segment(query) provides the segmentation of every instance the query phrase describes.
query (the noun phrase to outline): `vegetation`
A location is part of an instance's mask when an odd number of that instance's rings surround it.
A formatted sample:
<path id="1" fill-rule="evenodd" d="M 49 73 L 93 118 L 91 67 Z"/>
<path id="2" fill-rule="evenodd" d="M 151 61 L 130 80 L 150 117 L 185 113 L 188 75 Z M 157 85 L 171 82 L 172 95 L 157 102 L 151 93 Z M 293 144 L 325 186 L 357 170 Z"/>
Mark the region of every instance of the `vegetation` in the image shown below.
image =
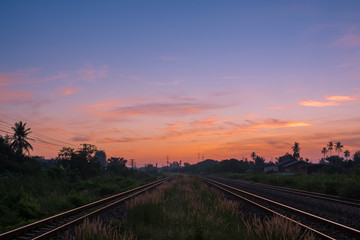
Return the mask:
<path id="1" fill-rule="evenodd" d="M 97 150 L 95 146 L 90 144 L 81 144 L 80 148 L 76 149 L 65 147 L 59 152 L 57 159 L 49 161 L 41 160 L 41 157 L 31 157 L 23 153 L 32 149 L 29 141 L 30 128 L 26 128 L 26 123 L 15 123 L 13 136 L 0 136 L 0 232 L 4 232 L 9 230 L 58 213 L 116 193 L 124 191 L 155 180 L 163 176 L 156 172 L 143 172 L 133 169 L 128 169 L 125 165 L 127 161 L 123 158 L 109 158 L 108 165 L 102 166 L 95 156 Z"/>
<path id="2" fill-rule="evenodd" d="M 180 239 L 210 239 L 313 239 L 313 236 L 307 233 L 302 233 L 300 228 L 292 223 L 277 217 L 269 219 L 267 218 L 261 220 L 255 216 L 251 218 L 245 218 L 243 213 L 239 211 L 239 204 L 233 201 L 227 200 L 223 195 L 216 191 L 214 191 L 195 177 L 182 176 L 178 176 L 174 181 L 161 186 L 152 192 L 133 199 L 127 203 L 127 216 L 125 220 L 120 220 L 114 219 L 110 227 L 105 225 L 99 221 L 95 222 L 90 226 L 89 222 L 85 222 L 82 227 L 75 232 L 75 236 L 70 237 L 66 236 L 67 239 L 109 239 L 106 234 L 110 232 L 119 239 Z M 99 236 L 99 238 L 83 237 L 91 234 Z M 95 228 L 99 230 L 94 232 Z"/>

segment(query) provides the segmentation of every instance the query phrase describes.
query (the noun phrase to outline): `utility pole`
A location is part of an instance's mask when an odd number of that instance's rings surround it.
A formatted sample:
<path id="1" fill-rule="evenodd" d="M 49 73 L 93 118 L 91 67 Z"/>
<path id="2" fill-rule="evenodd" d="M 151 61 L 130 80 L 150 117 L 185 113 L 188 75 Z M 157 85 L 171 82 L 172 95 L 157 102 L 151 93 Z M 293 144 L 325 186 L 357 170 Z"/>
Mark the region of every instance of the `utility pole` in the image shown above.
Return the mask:
<path id="1" fill-rule="evenodd" d="M 169 164 L 169 158 L 168 154 L 166 158 L 167 160 L 167 167 Z"/>
<path id="2" fill-rule="evenodd" d="M 200 158 L 199 145 L 198 148 L 198 162 L 200 162 Z"/>
<path id="3" fill-rule="evenodd" d="M 134 159 L 130 159 L 131 163 L 131 168 L 134 169 Z"/>

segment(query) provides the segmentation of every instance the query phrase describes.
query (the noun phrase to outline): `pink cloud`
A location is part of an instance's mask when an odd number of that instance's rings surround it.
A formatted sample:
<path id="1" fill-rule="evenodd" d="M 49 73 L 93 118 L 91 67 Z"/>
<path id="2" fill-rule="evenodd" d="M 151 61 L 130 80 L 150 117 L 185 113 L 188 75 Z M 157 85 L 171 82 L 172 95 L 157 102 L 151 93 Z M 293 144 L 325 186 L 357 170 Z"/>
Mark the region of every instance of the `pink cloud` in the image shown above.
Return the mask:
<path id="1" fill-rule="evenodd" d="M 63 89 L 60 89 L 57 91 L 63 95 L 71 95 L 79 91 L 79 89 L 77 88 L 67 88 Z"/>
<path id="2" fill-rule="evenodd" d="M 95 104 L 91 104 L 79 105 L 80 107 L 93 108 L 104 108 L 113 107 L 124 102 L 124 100 L 122 99 L 114 99 L 106 101 L 105 101 Z"/>
<path id="3" fill-rule="evenodd" d="M 104 109 L 106 110 L 100 109 L 95 111 L 91 110 L 85 112 L 92 114 L 96 116 L 113 117 L 120 117 L 134 115 L 144 115 L 167 116 L 182 116 L 213 109 L 217 109 L 227 107 L 225 106 L 216 105 L 197 103 L 188 103 L 185 102 L 181 103 L 150 103 L 142 104 L 142 103 L 129 106 L 114 107 L 110 109 Z"/>
<path id="4" fill-rule="evenodd" d="M 273 107 L 267 107 L 267 109 L 272 110 L 280 110 L 284 108 L 285 107 L 280 106 L 277 106 Z"/>
<path id="5" fill-rule="evenodd" d="M 33 96 L 31 93 L 24 91 L 19 91 L 15 92 L 2 88 L 0 88 L 0 103 L 28 103 L 32 101 L 31 98 Z"/>
<path id="6" fill-rule="evenodd" d="M 350 48 L 355 47 L 359 47 L 360 45 L 360 36 L 359 34 L 349 33 L 347 34 L 341 38 L 335 41 L 331 46 L 338 46 Z"/>
<path id="7" fill-rule="evenodd" d="M 158 86 L 168 86 L 172 85 L 175 86 L 179 84 L 181 82 L 177 80 L 175 80 L 171 82 L 156 82 L 150 83 Z"/>
<path id="8" fill-rule="evenodd" d="M 101 78 L 105 78 L 107 75 L 108 69 L 109 68 L 105 65 L 100 68 L 101 69 L 87 68 L 82 68 L 76 71 L 76 73 L 80 75 L 81 80 L 94 81 L 97 79 Z"/>

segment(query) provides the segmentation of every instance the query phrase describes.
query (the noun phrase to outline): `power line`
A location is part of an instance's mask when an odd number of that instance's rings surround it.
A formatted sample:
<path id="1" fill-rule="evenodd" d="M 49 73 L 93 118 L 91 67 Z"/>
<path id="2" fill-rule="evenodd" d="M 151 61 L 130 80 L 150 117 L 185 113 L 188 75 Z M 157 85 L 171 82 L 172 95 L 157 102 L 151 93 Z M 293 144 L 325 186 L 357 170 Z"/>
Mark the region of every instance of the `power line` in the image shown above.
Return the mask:
<path id="1" fill-rule="evenodd" d="M 37 137 L 33 137 L 28 139 L 32 140 L 37 143 L 41 143 L 49 145 L 63 147 L 62 145 L 57 144 L 49 142 Z M 4 132 L 8 134 L 12 134 L 11 132 L 1 129 L 0 130 L 2 132 Z"/>
<path id="2" fill-rule="evenodd" d="M 56 149 L 55 147 L 47 146 L 51 144 L 46 143 L 36 142 L 35 142 L 31 145 L 40 145 L 40 147 L 45 148 L 51 149 L 53 150 L 57 150 L 57 151 L 60 149 Z M 10 134 L 11 134 L 10 132 L 0 129 L 0 132 L 4 132 Z"/>
<path id="3" fill-rule="evenodd" d="M 63 141 L 59 140 L 43 135 L 39 133 L 32 132 L 32 135 L 38 135 L 38 137 L 45 138 L 49 139 L 48 140 L 55 141 L 59 143 L 60 143 L 72 146 L 77 147 L 77 145 L 73 144 Z M 7 127 L 12 127 L 13 125 L 9 123 L 2 120 L 0 120 L 0 122 L 6 123 L 4 124 L 0 123 L 0 126 Z M 53 145 L 57 145 L 60 146 L 59 144 L 53 143 Z M 8 126 L 4 125 L 6 124 L 10 126 Z M 44 141 L 46 140 L 42 140 L 40 141 Z M 64 146 L 62 145 L 61 145 L 62 147 Z M 11 134 L 13 133 L 8 133 Z M 50 141 L 46 141 L 48 142 Z"/>

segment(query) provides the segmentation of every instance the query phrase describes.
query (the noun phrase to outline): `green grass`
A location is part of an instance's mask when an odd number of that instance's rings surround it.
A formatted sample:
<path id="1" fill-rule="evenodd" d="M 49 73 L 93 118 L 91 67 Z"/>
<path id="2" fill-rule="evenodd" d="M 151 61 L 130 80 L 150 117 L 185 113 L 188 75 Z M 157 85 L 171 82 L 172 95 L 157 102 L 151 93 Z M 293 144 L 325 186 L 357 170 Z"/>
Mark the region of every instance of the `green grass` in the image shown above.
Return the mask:
<path id="1" fill-rule="evenodd" d="M 360 199 L 360 175 L 356 174 L 313 174 L 307 176 L 303 174 L 288 175 L 276 174 L 252 173 L 241 174 L 233 173 L 224 174 L 224 177 L 235 179 L 240 179 L 252 182 L 262 183 L 285 187 L 286 187 L 327 194 L 348 198 Z"/>
<path id="2" fill-rule="evenodd" d="M 101 176 L 86 180 L 65 178 L 57 179 L 47 176 L 0 176 L 0 232 L 4 232 L 35 221 L 85 204 L 116 193 L 121 192 L 152 181 L 156 180 L 159 176 L 137 173 L 136 175 L 127 177 L 115 176 L 117 177 L 107 176 Z"/>
<path id="3" fill-rule="evenodd" d="M 173 181 L 163 185 L 152 192 L 135 198 L 127 203 L 127 216 L 125 220 L 114 219 L 109 226 L 99 221 L 92 222 L 86 221 L 75 230 L 75 236 L 67 233 L 65 238 L 77 240 L 114 239 L 144 239 L 163 240 L 167 239 L 180 240 L 199 240 L 204 239 L 208 240 L 231 239 L 315 239 L 308 233 L 302 234 L 300 228 L 292 223 L 277 217 L 269 219 L 265 219 L 261 220 L 255 217 L 245 218 L 245 215 L 239 212 L 239 203 L 228 200 L 220 193 L 211 189 L 195 177 L 179 176 Z"/>

